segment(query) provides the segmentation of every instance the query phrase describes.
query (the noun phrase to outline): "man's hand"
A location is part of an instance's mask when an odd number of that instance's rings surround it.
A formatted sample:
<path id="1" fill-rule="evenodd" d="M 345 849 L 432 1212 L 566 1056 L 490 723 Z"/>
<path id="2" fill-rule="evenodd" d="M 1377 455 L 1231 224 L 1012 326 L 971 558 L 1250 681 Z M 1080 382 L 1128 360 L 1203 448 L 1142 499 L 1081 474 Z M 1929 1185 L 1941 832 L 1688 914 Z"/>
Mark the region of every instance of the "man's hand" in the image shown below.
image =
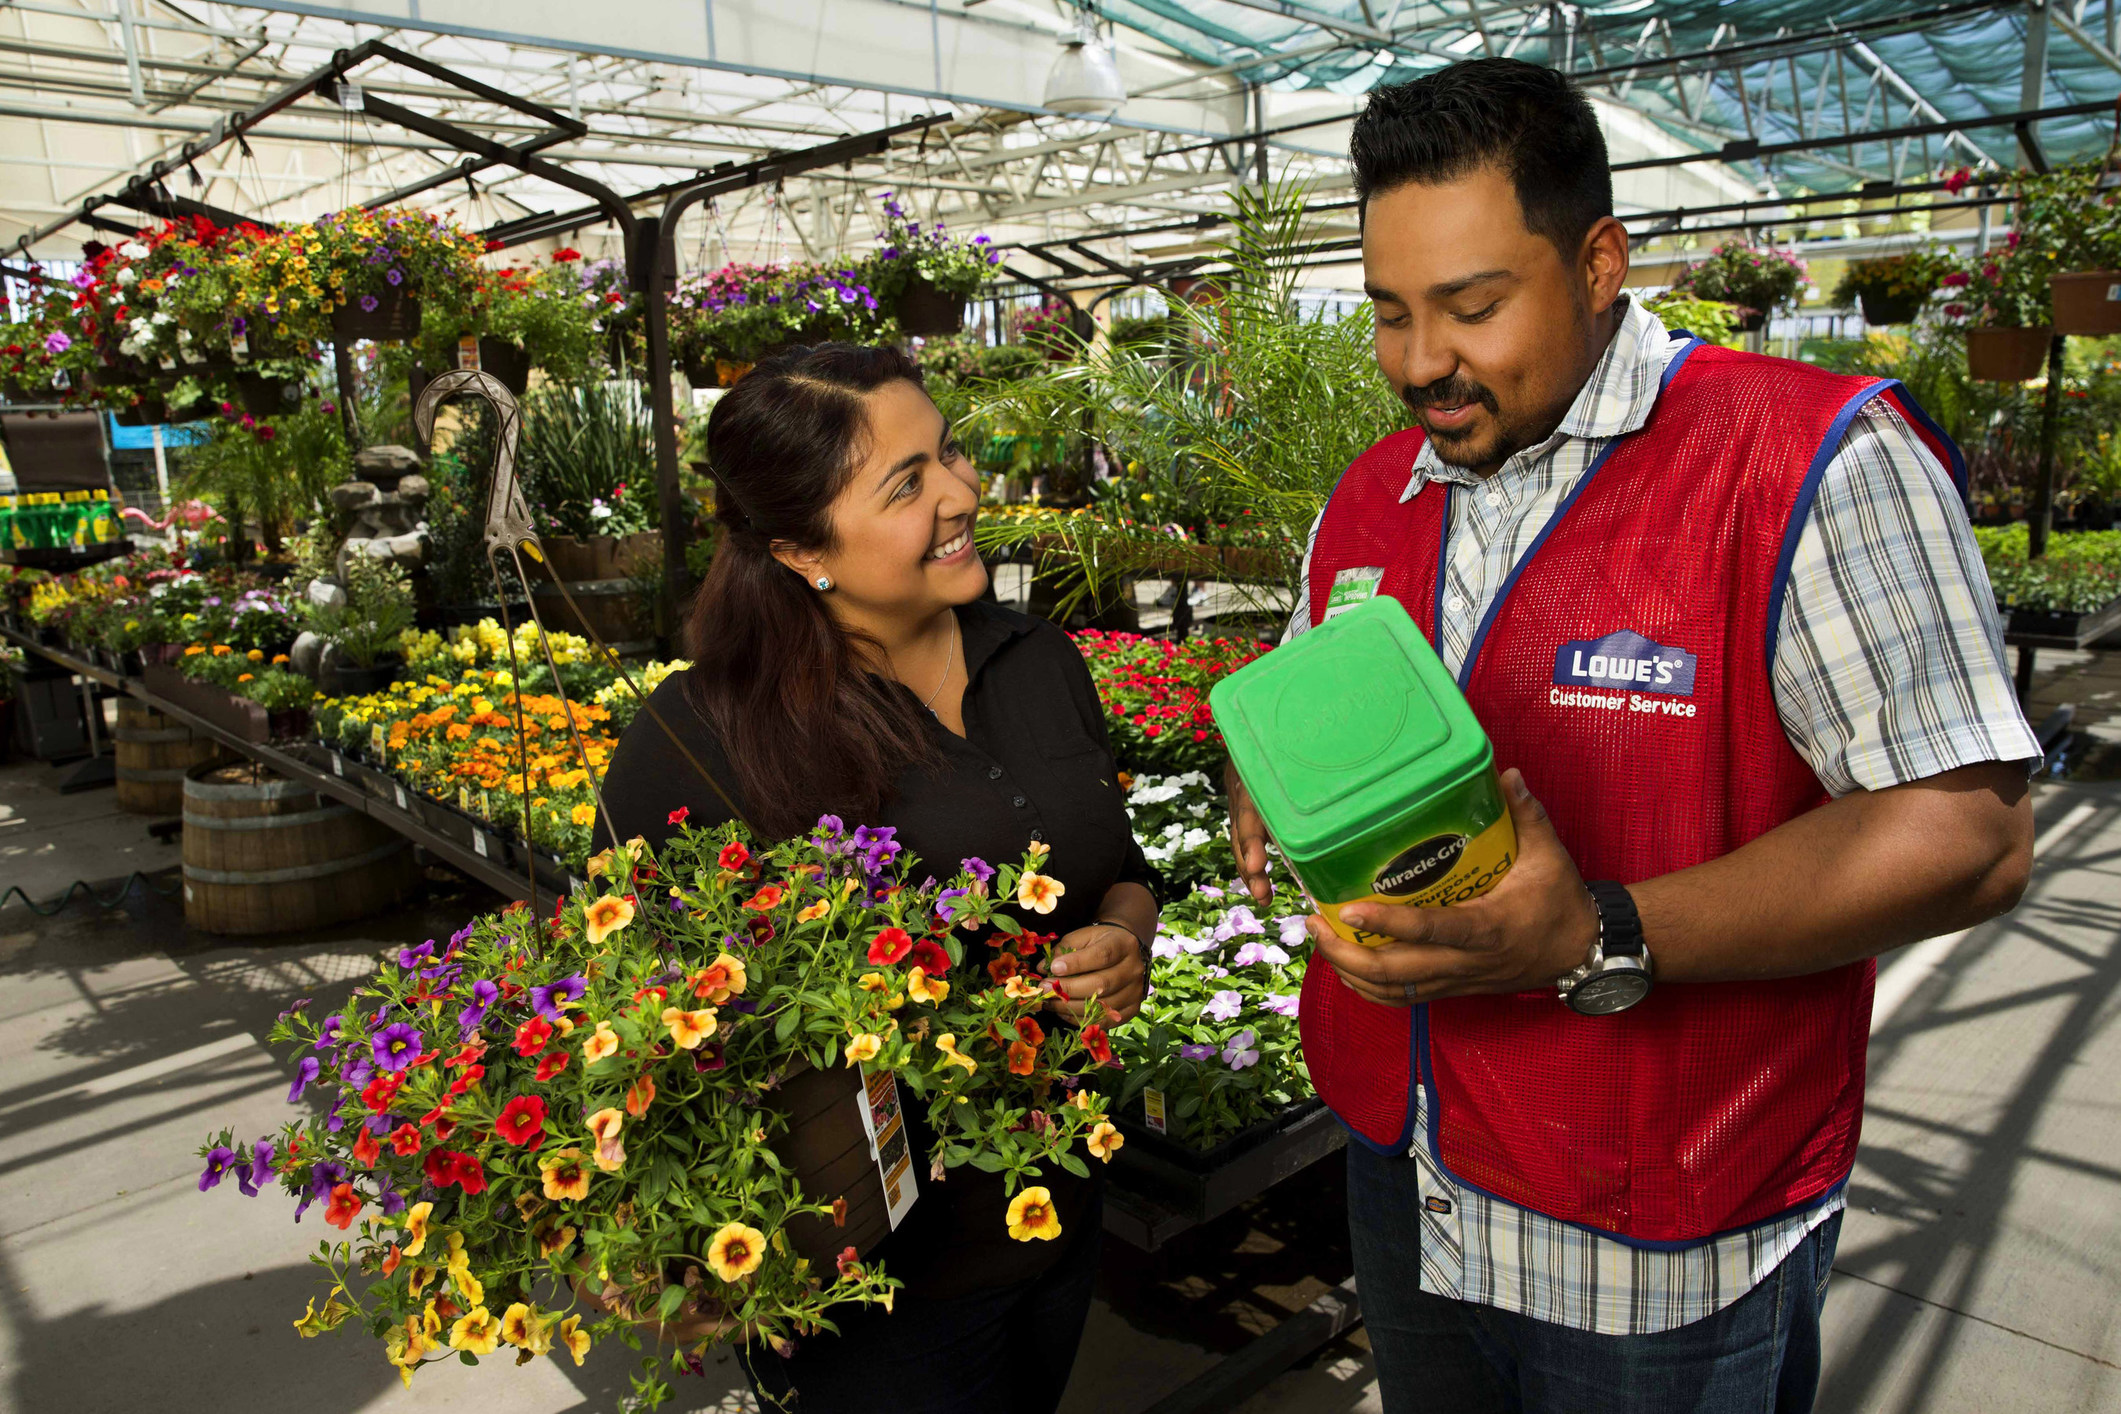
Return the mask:
<path id="1" fill-rule="evenodd" d="M 1272 900 L 1272 887 L 1269 879 L 1266 848 L 1267 834 L 1262 818 L 1233 766 L 1226 763 L 1225 782 L 1229 805 L 1230 837 L 1239 877 L 1256 903 L 1264 907 Z"/>
<path id="2" fill-rule="evenodd" d="M 1559 840 L 1545 812 L 1514 769 L 1503 774 L 1502 783 L 1517 836 L 1518 854 L 1513 866 L 1488 893 L 1458 905 L 1425 908 L 1376 904 L 1349 905 L 1340 915 L 1350 925 L 1395 939 L 1373 949 L 1342 939 L 1315 913 L 1306 923 L 1319 952 L 1354 990 L 1372 1001 L 1399 1007 L 1459 995 L 1524 992 L 1547 987 L 1585 961 L 1597 933 L 1597 916 L 1578 869 Z"/>
<path id="3" fill-rule="evenodd" d="M 1084 1018 L 1084 1004 L 1091 995 L 1097 995 L 1102 1012 L 1100 1021 L 1113 1026 L 1136 1015 L 1146 991 L 1146 972 L 1138 939 L 1128 929 L 1111 924 L 1095 923 L 1061 937 L 1050 970 L 1060 993 L 1052 1008 L 1080 1023 Z"/>

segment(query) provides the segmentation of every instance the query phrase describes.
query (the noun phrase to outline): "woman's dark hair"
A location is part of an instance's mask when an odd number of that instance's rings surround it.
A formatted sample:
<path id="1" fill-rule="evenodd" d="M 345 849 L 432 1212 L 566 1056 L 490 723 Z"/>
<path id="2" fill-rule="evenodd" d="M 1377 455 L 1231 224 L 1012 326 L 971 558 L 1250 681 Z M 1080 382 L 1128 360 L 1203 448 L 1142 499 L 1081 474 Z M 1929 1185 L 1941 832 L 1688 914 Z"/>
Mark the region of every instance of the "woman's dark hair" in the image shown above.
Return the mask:
<path id="1" fill-rule="evenodd" d="M 1409 183 L 1432 184 L 1456 179 L 1484 166 L 1497 166 L 1511 178 L 1527 229 L 1544 237 L 1571 258 L 1591 226 L 1614 210 L 1606 144 L 1589 100 L 1558 71 L 1516 59 L 1485 58 L 1456 63 L 1410 82 L 1373 89 L 1352 130 L 1350 152 L 1358 198 L 1366 212 L 1368 199 Z"/>
<path id="2" fill-rule="evenodd" d="M 749 821 L 768 836 L 794 835 L 827 809 L 872 821 L 904 767 L 936 760 L 924 711 L 902 686 L 869 670 L 874 641 L 840 626 L 821 594 L 771 555 L 774 541 L 816 551 L 833 545 L 830 508 L 862 459 L 869 433 L 865 395 L 896 380 L 922 383 L 918 364 L 897 348 L 828 343 L 765 358 L 723 395 L 708 418 L 707 451 L 723 538 L 686 624 L 695 669 L 687 677 L 694 700 L 718 731 Z"/>

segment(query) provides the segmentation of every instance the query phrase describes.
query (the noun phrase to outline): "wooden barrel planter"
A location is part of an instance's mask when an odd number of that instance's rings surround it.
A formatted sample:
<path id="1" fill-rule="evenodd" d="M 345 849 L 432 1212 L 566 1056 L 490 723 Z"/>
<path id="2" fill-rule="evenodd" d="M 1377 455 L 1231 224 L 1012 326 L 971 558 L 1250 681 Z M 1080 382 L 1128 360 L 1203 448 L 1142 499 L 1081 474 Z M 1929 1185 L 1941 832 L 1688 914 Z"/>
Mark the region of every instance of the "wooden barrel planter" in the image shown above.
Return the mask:
<path id="1" fill-rule="evenodd" d="M 346 922 L 393 906 L 411 889 L 419 876 L 409 842 L 358 810 L 320 797 L 311 789 L 247 762 L 234 765 L 194 767 L 183 782 L 182 868 L 187 925 L 209 932 L 239 936 L 300 931 Z"/>
<path id="2" fill-rule="evenodd" d="M 118 719 L 113 732 L 115 764 L 115 798 L 121 810 L 155 816 L 174 816 L 182 810 L 186 775 L 193 767 L 218 760 L 222 754 L 218 743 L 126 696 L 118 699 Z"/>
<path id="3" fill-rule="evenodd" d="M 878 1168 L 862 1118 L 863 1071 L 843 1065 L 820 1071 L 806 1064 L 784 1079 L 767 1104 L 787 1117 L 788 1128 L 773 1144 L 777 1156 L 793 1171 L 807 1198 L 826 1203 L 845 1197 L 848 1207 L 845 1227 L 836 1226 L 830 1219 L 800 1216 L 787 1223 L 787 1239 L 815 1270 L 830 1270 L 837 1253 L 849 1245 L 864 1255 L 891 1230 L 889 1210 Z M 923 1168 L 916 1182 L 927 1176 Z"/>
<path id="4" fill-rule="evenodd" d="M 643 570 L 659 570 L 663 552 L 660 532 L 649 531 L 618 537 L 551 536 L 543 541 L 548 563 L 530 567 L 539 617 L 551 630 L 592 636 L 612 646 L 635 642 L 654 636 L 633 577 Z M 566 583 L 565 597 L 552 579 Z M 569 613 L 567 598 L 571 596 L 577 613 Z"/>

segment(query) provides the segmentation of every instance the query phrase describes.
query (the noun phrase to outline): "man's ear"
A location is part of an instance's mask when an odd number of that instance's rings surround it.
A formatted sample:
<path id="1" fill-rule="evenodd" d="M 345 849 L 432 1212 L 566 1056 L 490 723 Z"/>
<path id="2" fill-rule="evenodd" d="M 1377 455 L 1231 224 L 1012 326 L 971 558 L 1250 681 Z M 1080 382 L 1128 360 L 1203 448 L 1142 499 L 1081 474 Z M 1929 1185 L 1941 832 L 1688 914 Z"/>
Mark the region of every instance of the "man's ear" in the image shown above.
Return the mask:
<path id="1" fill-rule="evenodd" d="M 1626 229 L 1615 217 L 1607 216 L 1599 219 L 1586 235 L 1581 253 L 1581 267 L 1590 309 L 1595 314 L 1602 314 L 1613 305 L 1630 271 L 1629 241 Z"/>

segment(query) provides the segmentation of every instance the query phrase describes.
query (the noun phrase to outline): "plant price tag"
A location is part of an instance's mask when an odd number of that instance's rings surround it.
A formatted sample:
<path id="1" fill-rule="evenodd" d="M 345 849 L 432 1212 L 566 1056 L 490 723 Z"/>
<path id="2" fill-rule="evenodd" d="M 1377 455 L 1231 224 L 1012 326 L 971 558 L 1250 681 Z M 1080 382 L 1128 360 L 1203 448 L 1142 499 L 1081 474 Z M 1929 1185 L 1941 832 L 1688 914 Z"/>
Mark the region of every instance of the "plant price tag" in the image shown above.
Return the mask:
<path id="1" fill-rule="evenodd" d="M 459 338 L 456 354 L 456 367 L 461 370 L 481 370 L 481 364 L 477 337 L 473 335 L 464 335 Z"/>
<path id="2" fill-rule="evenodd" d="M 1153 1131 L 1162 1134 L 1167 1132 L 1165 1097 L 1161 1090 L 1154 1088 L 1146 1088 L 1143 1092 L 1144 1118 L 1147 1127 Z"/>
<path id="3" fill-rule="evenodd" d="M 488 838 L 485 832 L 474 830 L 474 845 L 475 851 L 479 857 L 484 858 L 490 857 L 489 851 Z"/>
<path id="4" fill-rule="evenodd" d="M 895 1229 L 918 1196 L 895 1076 L 890 1070 L 875 1071 L 863 1066 L 864 1088 L 856 1098 L 865 1132 L 869 1138 L 886 1199 L 890 1225 Z"/>
<path id="5" fill-rule="evenodd" d="M 345 774 L 343 757 L 334 751 L 331 755 L 331 763 L 335 776 L 343 778 Z"/>
<path id="6" fill-rule="evenodd" d="M 385 730 L 382 724 L 378 722 L 373 724 L 371 730 L 371 747 L 377 752 L 380 759 L 385 750 L 386 742 Z"/>
<path id="7" fill-rule="evenodd" d="M 409 803 L 406 791 L 402 785 L 394 785 L 396 806 L 401 810 L 409 811 Z"/>

